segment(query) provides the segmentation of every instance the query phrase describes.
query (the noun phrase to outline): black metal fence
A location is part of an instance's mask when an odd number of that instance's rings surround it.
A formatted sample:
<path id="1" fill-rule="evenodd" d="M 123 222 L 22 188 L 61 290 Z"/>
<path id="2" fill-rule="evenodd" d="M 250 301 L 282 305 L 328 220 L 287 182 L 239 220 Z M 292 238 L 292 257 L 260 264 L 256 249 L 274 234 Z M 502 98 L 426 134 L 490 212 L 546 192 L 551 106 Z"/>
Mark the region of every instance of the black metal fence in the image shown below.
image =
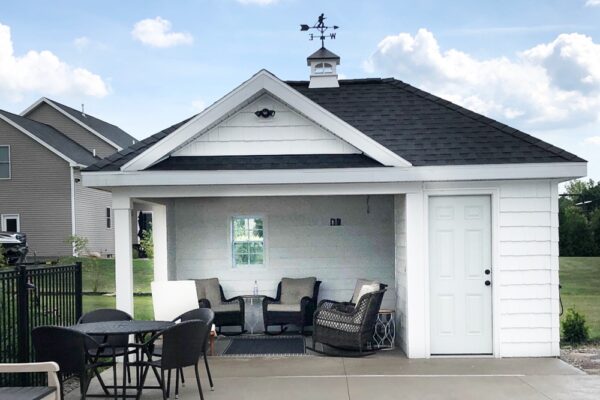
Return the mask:
<path id="1" fill-rule="evenodd" d="M 34 327 L 45 325 L 56 325 L 65 326 L 75 324 L 82 313 L 82 273 L 81 262 L 73 265 L 45 267 L 29 266 L 19 266 L 13 269 L 0 271 L 0 363 L 15 363 L 30 362 L 34 360 L 33 349 L 31 345 L 31 332 Z M 11 386 L 29 384 L 38 384 L 44 378 L 39 375 L 16 375 L 0 374 L 0 386 Z"/>

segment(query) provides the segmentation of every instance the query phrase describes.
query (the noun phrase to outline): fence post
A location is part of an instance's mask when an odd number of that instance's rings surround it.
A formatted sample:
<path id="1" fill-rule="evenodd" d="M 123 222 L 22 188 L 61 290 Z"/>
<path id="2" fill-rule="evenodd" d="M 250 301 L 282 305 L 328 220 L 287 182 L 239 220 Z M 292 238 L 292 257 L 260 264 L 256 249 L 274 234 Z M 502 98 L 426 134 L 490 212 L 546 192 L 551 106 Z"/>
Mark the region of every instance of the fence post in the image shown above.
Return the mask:
<path id="1" fill-rule="evenodd" d="M 20 265 L 16 267 L 18 275 L 17 280 L 17 321 L 18 343 L 18 361 L 21 363 L 25 363 L 30 362 L 30 355 L 29 346 L 31 334 L 29 330 L 28 289 L 27 270 L 26 266 Z M 29 382 L 30 374 L 21 374 L 21 386 L 27 386 Z"/>
<path id="2" fill-rule="evenodd" d="M 76 262 L 75 279 L 75 299 L 76 321 L 82 316 L 83 309 L 82 304 L 82 262 L 78 261 L 80 262 Z"/>

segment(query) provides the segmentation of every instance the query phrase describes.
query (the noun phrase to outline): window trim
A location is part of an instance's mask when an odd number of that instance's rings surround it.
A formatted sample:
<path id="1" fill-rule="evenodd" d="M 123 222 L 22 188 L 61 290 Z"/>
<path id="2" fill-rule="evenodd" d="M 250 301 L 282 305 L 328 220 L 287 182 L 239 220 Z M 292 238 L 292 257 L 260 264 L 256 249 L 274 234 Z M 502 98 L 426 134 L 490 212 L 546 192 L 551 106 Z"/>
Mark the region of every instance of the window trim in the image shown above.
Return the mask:
<path id="1" fill-rule="evenodd" d="M 0 161 L 0 164 L 8 164 L 8 177 L 1 177 L 0 175 L 0 180 L 8 180 L 12 179 L 12 169 L 11 150 L 11 146 L 9 145 L 0 145 L 0 149 L 2 147 L 6 147 L 8 150 L 8 162 L 4 162 Z"/>
<path id="2" fill-rule="evenodd" d="M 0 217 L 0 230 L 4 232 L 7 231 L 6 228 L 6 220 L 9 219 L 16 219 L 17 227 L 17 228 L 16 232 L 20 232 L 21 227 L 20 224 L 20 214 L 1 214 Z"/>
<path id="3" fill-rule="evenodd" d="M 232 268 L 243 268 L 246 270 L 253 268 L 265 268 L 268 263 L 267 241 L 268 229 L 267 217 L 263 214 L 253 214 L 233 214 L 228 217 L 229 231 L 229 248 L 228 250 Z M 263 260 L 262 264 L 251 264 L 239 265 L 235 263 L 234 248 L 234 229 L 233 220 L 242 218 L 247 219 L 251 218 L 263 220 Z"/>

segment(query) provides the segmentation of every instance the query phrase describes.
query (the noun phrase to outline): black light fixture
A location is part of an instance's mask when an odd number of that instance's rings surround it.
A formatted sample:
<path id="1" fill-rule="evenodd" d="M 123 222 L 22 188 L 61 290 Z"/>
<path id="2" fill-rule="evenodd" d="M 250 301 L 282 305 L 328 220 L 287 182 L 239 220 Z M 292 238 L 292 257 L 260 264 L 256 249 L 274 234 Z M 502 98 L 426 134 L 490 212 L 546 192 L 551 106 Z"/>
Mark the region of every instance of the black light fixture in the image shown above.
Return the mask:
<path id="1" fill-rule="evenodd" d="M 260 118 L 264 118 L 266 119 L 274 116 L 276 112 L 274 111 L 276 110 L 271 110 L 267 108 L 263 108 L 262 110 L 259 110 L 255 112 L 255 115 Z"/>

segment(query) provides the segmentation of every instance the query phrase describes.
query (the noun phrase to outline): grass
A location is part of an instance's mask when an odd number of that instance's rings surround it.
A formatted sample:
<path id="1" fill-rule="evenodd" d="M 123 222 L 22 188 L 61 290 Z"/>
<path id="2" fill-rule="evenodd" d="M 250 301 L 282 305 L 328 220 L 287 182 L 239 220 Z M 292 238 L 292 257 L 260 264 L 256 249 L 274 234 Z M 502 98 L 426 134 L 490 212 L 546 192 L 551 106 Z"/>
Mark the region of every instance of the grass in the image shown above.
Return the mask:
<path id="1" fill-rule="evenodd" d="M 585 316 L 590 330 L 590 335 L 592 339 L 600 340 L 600 257 L 560 257 L 560 279 L 562 286 L 561 294 L 565 311 L 569 308 L 574 308 Z M 84 260 L 83 285 L 84 292 L 89 293 L 93 291 L 95 285 L 97 292 L 108 293 L 114 293 L 115 289 L 114 260 L 96 260 L 96 265 L 91 264 L 89 260 Z M 153 278 L 153 265 L 152 260 L 142 259 L 136 259 L 133 263 L 134 289 L 135 293 L 150 293 L 150 283 Z M 115 296 L 103 296 L 86 294 L 84 298 L 84 312 L 98 308 L 110 308 L 115 306 Z M 153 314 L 151 296 L 134 296 L 135 319 L 152 319 Z"/>
<path id="2" fill-rule="evenodd" d="M 560 281 L 562 286 L 561 295 L 565 312 L 569 308 L 573 308 L 585 317 L 589 328 L 590 339 L 595 340 L 600 340 L 600 257 L 560 257 Z"/>

